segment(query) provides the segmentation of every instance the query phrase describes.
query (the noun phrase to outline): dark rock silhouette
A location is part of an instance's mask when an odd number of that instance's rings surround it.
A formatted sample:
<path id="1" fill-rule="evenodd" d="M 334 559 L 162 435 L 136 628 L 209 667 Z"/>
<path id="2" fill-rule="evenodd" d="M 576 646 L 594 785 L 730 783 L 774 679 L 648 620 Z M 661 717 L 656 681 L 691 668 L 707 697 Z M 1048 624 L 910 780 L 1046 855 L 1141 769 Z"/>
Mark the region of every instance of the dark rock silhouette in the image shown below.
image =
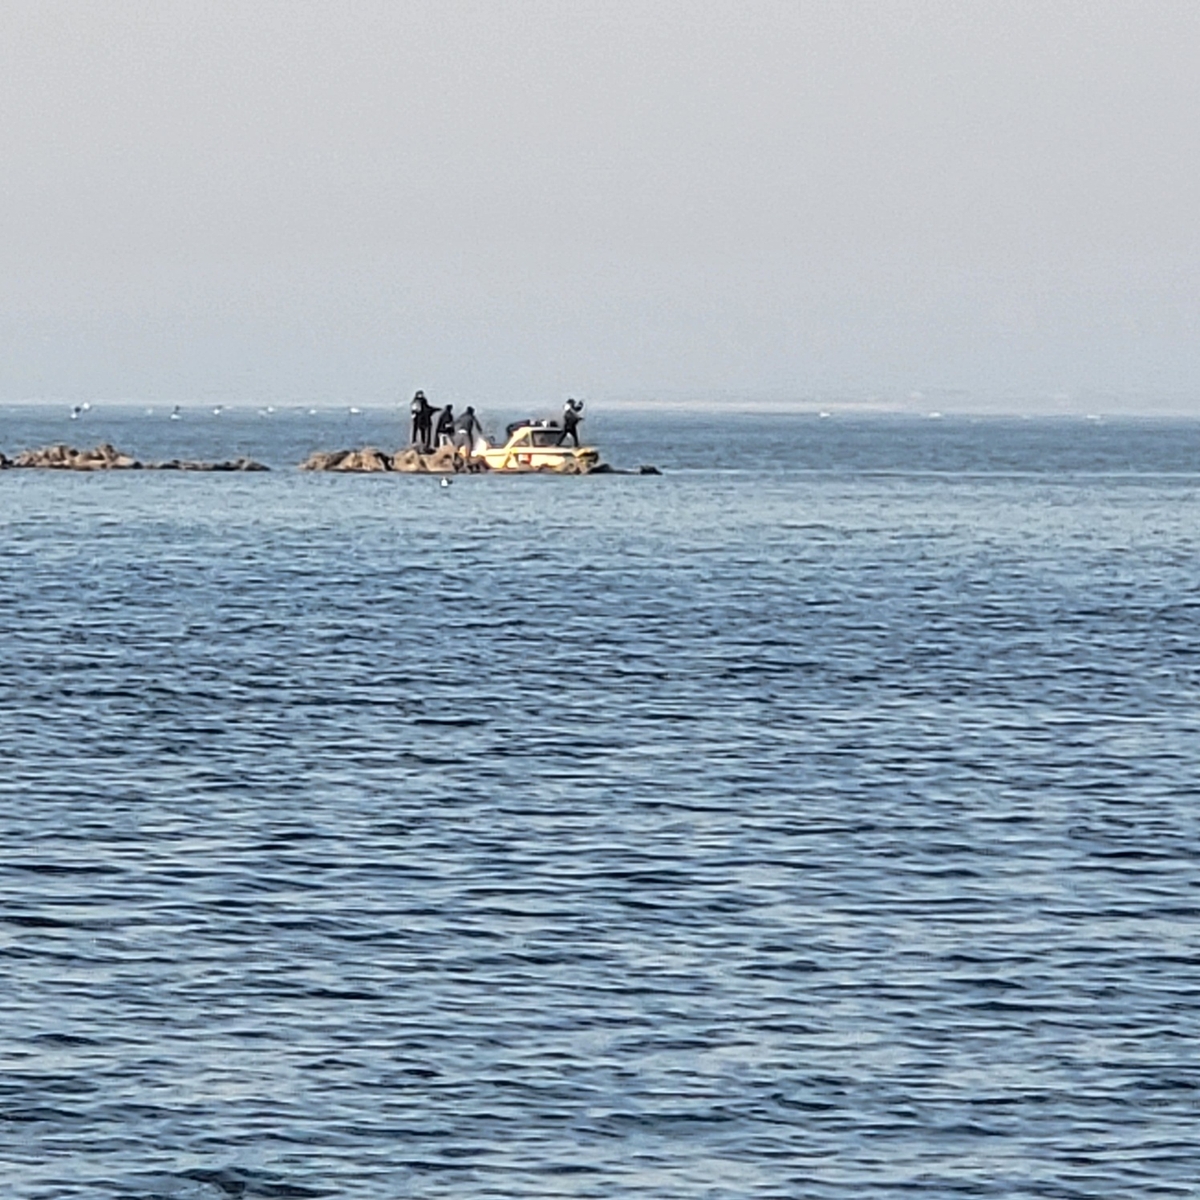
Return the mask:
<path id="1" fill-rule="evenodd" d="M 106 470 L 140 470 L 233 471 L 264 471 L 269 469 L 264 465 L 246 457 L 224 462 L 205 462 L 175 459 L 164 462 L 142 462 L 118 450 L 108 443 L 102 443 L 93 448 L 81 450 L 64 444 L 59 444 L 22 452 L 12 461 L 0 454 L 0 467 L 85 471 Z"/>
<path id="2" fill-rule="evenodd" d="M 343 450 L 331 452 L 314 452 L 304 463 L 300 464 L 301 469 L 314 471 L 377 472 L 389 471 L 393 469 L 393 461 L 391 457 L 373 447 L 366 447 L 359 450 Z"/>
<path id="3" fill-rule="evenodd" d="M 248 471 L 268 471 L 268 466 L 251 459 L 242 457 L 231 461 L 211 462 L 173 459 L 161 462 L 152 462 L 144 464 L 144 469 L 155 470 L 171 470 L 217 472 Z"/>

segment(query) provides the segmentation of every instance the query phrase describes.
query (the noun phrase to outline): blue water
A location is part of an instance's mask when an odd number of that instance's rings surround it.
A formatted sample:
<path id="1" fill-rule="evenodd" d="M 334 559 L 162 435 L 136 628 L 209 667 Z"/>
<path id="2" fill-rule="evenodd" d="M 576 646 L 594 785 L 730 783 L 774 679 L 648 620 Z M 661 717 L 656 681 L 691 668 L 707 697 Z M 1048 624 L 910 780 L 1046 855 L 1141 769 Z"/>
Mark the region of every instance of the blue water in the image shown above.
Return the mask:
<path id="1" fill-rule="evenodd" d="M 617 465 L 657 462 L 664 476 L 457 478 L 306 475 L 290 468 L 314 448 L 401 441 L 396 414 L 187 412 L 174 423 L 158 412 L 0 409 L 0 449 L 108 440 L 145 457 L 258 457 L 277 469 L 263 475 L 0 473 L 0 1171 L 7 1197 L 589 1197 L 1194 1196 L 1200 1064 L 1200 423 L 590 415 L 586 428 Z"/>

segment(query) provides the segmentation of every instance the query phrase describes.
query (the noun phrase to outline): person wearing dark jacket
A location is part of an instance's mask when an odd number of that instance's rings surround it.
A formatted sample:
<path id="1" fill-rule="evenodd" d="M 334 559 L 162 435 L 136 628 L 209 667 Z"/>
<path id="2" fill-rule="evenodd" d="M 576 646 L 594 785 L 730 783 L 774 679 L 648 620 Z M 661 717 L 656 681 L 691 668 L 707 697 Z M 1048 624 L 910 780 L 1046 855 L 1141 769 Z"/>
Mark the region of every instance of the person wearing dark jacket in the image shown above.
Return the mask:
<path id="1" fill-rule="evenodd" d="M 411 444 L 421 451 L 429 451 L 432 432 L 432 416 L 436 410 L 429 403 L 423 391 L 418 389 L 410 406 L 411 420 Z"/>
<path id="2" fill-rule="evenodd" d="M 580 443 L 577 428 L 579 423 L 582 419 L 583 402 L 569 398 L 564 406 L 562 421 L 563 428 L 558 440 L 557 445 L 563 445 L 569 435 L 575 447 L 579 447 Z"/>
<path id="3" fill-rule="evenodd" d="M 436 446 L 440 447 L 452 443 L 455 425 L 455 420 L 452 405 L 448 403 L 441 411 L 436 424 L 434 440 Z"/>

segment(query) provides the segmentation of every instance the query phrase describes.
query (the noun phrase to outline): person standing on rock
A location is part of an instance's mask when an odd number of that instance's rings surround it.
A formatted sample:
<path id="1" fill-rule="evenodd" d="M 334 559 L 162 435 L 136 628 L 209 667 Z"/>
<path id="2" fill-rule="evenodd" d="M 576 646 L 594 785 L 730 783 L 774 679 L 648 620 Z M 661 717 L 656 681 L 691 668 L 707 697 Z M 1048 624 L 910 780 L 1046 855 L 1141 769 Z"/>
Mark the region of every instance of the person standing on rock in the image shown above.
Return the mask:
<path id="1" fill-rule="evenodd" d="M 410 443 L 419 450 L 427 452 L 430 446 L 432 427 L 432 415 L 435 410 L 429 403 L 423 391 L 418 389 L 410 406 L 411 420 Z"/>
<path id="2" fill-rule="evenodd" d="M 577 428 L 579 423 L 582 419 L 583 402 L 568 398 L 564 406 L 562 421 L 563 428 L 558 440 L 557 444 L 561 446 L 565 443 L 567 436 L 571 437 L 575 447 L 579 447 L 580 443 Z"/>
<path id="3" fill-rule="evenodd" d="M 455 421 L 452 405 L 448 403 L 442 410 L 438 418 L 435 430 L 435 443 L 437 447 L 451 444 L 453 440 Z"/>
<path id="4" fill-rule="evenodd" d="M 482 435 L 482 428 L 476 416 L 472 406 L 467 406 L 463 413 L 454 421 L 454 442 L 455 448 L 465 448 L 465 456 L 468 461 L 472 458 L 472 449 L 475 438 Z"/>
<path id="5" fill-rule="evenodd" d="M 418 439 L 421 423 L 421 414 L 422 406 L 426 402 L 423 391 L 417 390 L 410 404 L 410 445 L 414 446 L 418 445 Z"/>

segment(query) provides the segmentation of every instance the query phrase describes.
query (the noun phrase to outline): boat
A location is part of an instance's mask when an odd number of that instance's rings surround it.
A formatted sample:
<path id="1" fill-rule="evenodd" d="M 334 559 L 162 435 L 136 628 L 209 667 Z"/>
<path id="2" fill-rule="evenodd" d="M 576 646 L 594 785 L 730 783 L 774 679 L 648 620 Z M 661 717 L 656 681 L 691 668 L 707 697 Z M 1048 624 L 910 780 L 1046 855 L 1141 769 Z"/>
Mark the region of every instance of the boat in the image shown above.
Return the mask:
<path id="1" fill-rule="evenodd" d="M 490 470 L 522 472 L 541 470 L 573 474 L 587 473 L 599 463 L 599 452 L 595 447 L 561 445 L 559 441 L 565 437 L 563 427 L 556 422 L 547 420 L 539 421 L 529 420 L 514 423 L 507 428 L 507 440 L 503 445 L 477 444 L 474 454 L 485 461 Z"/>

